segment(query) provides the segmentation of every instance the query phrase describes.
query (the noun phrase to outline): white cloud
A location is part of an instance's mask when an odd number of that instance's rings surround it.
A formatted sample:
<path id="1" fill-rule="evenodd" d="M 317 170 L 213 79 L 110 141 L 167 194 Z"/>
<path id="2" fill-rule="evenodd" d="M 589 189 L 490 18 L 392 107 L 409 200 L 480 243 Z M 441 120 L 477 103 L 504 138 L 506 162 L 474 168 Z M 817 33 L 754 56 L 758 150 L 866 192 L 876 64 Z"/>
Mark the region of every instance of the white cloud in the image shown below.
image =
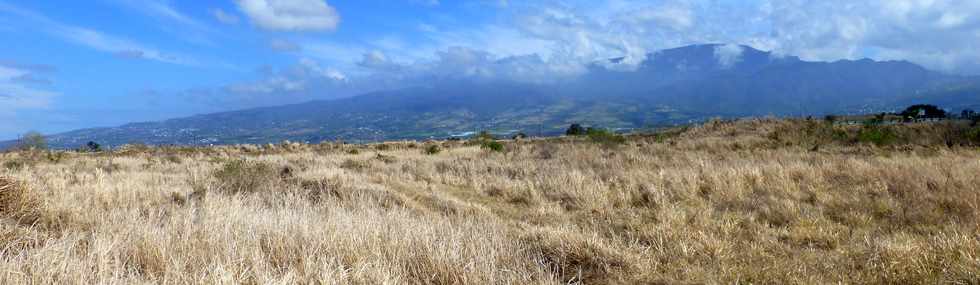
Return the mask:
<path id="1" fill-rule="evenodd" d="M 821 1 L 793 1 L 772 1 L 773 12 L 769 15 L 773 29 L 773 40 L 784 53 L 799 54 L 806 58 L 816 60 L 831 60 L 845 58 L 873 57 L 879 59 L 906 59 L 941 71 L 980 73 L 980 1 L 930 0 L 877 0 L 856 2 L 839 0 Z"/>
<path id="2" fill-rule="evenodd" d="M 254 24 L 263 29 L 279 31 L 331 31 L 337 28 L 341 18 L 334 8 L 322 0 L 237 0 L 238 8 L 251 19 Z"/>
<path id="3" fill-rule="evenodd" d="M 731 68 L 736 64 L 741 61 L 741 59 L 744 49 L 742 46 L 734 44 L 727 44 L 715 47 L 714 55 L 719 64 L 723 68 Z"/>
<path id="4" fill-rule="evenodd" d="M 222 23 L 231 25 L 238 24 L 240 20 L 239 17 L 224 11 L 224 10 L 216 8 L 212 10 L 212 14 L 218 21 Z"/>
<path id="5" fill-rule="evenodd" d="M 32 71 L 19 69 L 12 65 L 8 65 L 0 63 L 0 113 L 13 113 L 20 110 L 29 109 L 43 109 L 48 107 L 52 99 L 59 94 L 51 91 L 41 90 L 31 86 L 33 84 L 23 82 L 17 79 L 27 76 L 32 76 Z"/>
<path id="6" fill-rule="evenodd" d="M 390 60 L 383 52 L 375 50 L 364 54 L 361 59 L 358 63 L 359 66 L 375 71 L 382 72 L 392 72 L 401 70 L 402 66 Z"/>
<path id="7" fill-rule="evenodd" d="M 175 53 L 166 52 L 120 37 L 104 33 L 96 30 L 65 24 L 51 19 L 31 11 L 21 9 L 4 3 L 0 3 L 0 13 L 11 13 L 24 20 L 21 24 L 30 26 L 34 29 L 38 29 L 61 39 L 100 51 L 130 58 L 139 58 L 174 64 L 193 66 L 201 66 L 200 62 L 188 56 Z"/>
<path id="8" fill-rule="evenodd" d="M 139 12 L 163 23 L 158 28 L 176 37 L 192 43 L 206 45 L 215 45 L 214 38 L 221 35 L 209 26 L 180 11 L 165 0 L 113 0 L 125 8 Z"/>
<path id="9" fill-rule="evenodd" d="M 282 39 L 273 39 L 268 42 L 270 48 L 277 51 L 288 52 L 296 52 L 302 50 L 300 46 L 288 40 Z"/>

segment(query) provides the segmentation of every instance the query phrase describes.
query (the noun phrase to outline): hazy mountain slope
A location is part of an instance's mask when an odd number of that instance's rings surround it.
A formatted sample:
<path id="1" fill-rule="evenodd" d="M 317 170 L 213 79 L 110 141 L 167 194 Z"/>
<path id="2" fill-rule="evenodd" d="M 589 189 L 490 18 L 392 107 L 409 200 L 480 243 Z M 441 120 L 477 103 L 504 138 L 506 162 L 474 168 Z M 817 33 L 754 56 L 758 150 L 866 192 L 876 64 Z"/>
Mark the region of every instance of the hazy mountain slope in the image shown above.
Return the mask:
<path id="1" fill-rule="evenodd" d="M 780 56 L 746 47 L 714 45 L 695 45 L 653 53 L 634 70 L 611 70 L 597 64 L 581 77 L 556 84 L 527 84 L 501 81 L 459 80 L 432 82 L 427 86 L 367 94 L 343 99 L 202 115 L 159 122 L 129 124 L 120 127 L 81 130 L 51 136 L 49 140 L 55 147 L 76 147 L 90 140 L 109 145 L 130 143 L 181 144 L 267 143 L 288 140 L 313 142 L 340 139 L 351 141 L 443 137 L 482 130 L 556 134 L 572 121 L 612 128 L 633 128 L 689 122 L 715 116 L 788 115 L 883 111 L 897 108 L 903 104 L 927 97 L 951 106 L 974 106 L 979 98 L 967 82 L 972 79 L 943 75 L 903 61 L 878 62 L 869 60 L 826 62 L 807 62 L 791 56 Z"/>

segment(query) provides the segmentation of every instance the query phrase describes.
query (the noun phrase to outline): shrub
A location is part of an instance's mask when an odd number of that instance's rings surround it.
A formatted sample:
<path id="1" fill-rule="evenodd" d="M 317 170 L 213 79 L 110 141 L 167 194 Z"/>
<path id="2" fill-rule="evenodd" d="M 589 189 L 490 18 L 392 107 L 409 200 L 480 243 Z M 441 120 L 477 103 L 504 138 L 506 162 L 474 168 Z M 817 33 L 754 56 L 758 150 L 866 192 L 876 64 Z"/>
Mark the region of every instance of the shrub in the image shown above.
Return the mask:
<path id="1" fill-rule="evenodd" d="M 397 162 L 397 158 L 393 156 L 381 154 L 382 153 L 378 153 L 375 158 L 376 159 L 386 164 L 389 164 Z"/>
<path id="2" fill-rule="evenodd" d="M 616 145 L 621 144 L 626 142 L 626 139 L 622 135 L 616 134 L 608 130 L 604 129 L 589 128 L 587 131 L 587 137 L 594 142 L 609 145 Z"/>
<path id="3" fill-rule="evenodd" d="M 16 148 L 22 150 L 44 150 L 48 148 L 47 142 L 43 135 L 38 132 L 34 131 L 29 131 L 21 137 L 17 144 Z"/>
<path id="4" fill-rule="evenodd" d="M 575 123 L 576 124 L 571 124 L 569 128 L 567 129 L 565 134 L 571 136 L 576 136 L 585 135 L 587 131 L 586 130 L 586 129 L 579 124 Z"/>
<path id="5" fill-rule="evenodd" d="M 101 145 L 93 141 L 89 141 L 86 145 L 84 149 L 85 151 L 90 152 L 101 152 L 102 150 Z"/>
<path id="6" fill-rule="evenodd" d="M 0 177 L 0 216 L 12 219 L 25 224 L 32 224 L 40 219 L 40 212 L 42 204 L 37 194 L 30 188 L 23 184 L 6 177 Z"/>
<path id="7" fill-rule="evenodd" d="M 971 143 L 976 144 L 980 144 L 980 126 L 976 126 L 972 128 L 965 132 L 965 139 Z"/>
<path id="8" fill-rule="evenodd" d="M 253 193 L 271 190 L 276 184 L 282 180 L 280 173 L 273 165 L 263 162 L 248 161 L 243 159 L 241 160 L 235 160 L 224 163 L 221 168 L 215 171 L 212 175 L 217 181 L 219 188 L 226 192 L 235 194 L 244 193 Z"/>
<path id="9" fill-rule="evenodd" d="M 360 154 L 360 151 L 358 149 L 354 148 L 351 149 L 346 152 L 351 155 L 356 155 Z"/>
<path id="10" fill-rule="evenodd" d="M 10 160 L 2 163 L 3 167 L 8 170 L 15 171 L 21 170 L 22 169 L 28 165 L 24 161 L 18 160 Z"/>
<path id="11" fill-rule="evenodd" d="M 370 167 L 370 163 L 369 163 L 365 161 L 361 161 L 350 159 L 346 160 L 340 164 L 340 168 L 352 170 L 362 170 Z"/>
<path id="12" fill-rule="evenodd" d="M 891 144 L 898 138 L 893 131 L 887 128 L 880 127 L 874 126 L 866 126 L 862 128 L 858 135 L 858 139 L 860 142 L 871 143 L 880 146 Z"/>
<path id="13" fill-rule="evenodd" d="M 504 145 L 499 142 L 492 140 L 486 140 L 481 143 L 481 149 L 482 149 L 493 152 L 502 152 L 505 150 Z"/>
<path id="14" fill-rule="evenodd" d="M 442 148 L 438 145 L 437 144 L 433 144 L 428 146 L 423 149 L 423 154 L 430 155 L 435 155 L 441 152 Z"/>
<path id="15" fill-rule="evenodd" d="M 64 159 L 66 155 L 64 152 L 56 151 L 50 151 L 46 152 L 45 156 L 47 160 L 53 163 L 59 163 Z"/>
<path id="16" fill-rule="evenodd" d="M 900 113 L 901 116 L 905 118 L 946 118 L 947 116 L 946 112 L 938 107 L 934 105 L 921 104 L 917 104 L 909 107 Z"/>

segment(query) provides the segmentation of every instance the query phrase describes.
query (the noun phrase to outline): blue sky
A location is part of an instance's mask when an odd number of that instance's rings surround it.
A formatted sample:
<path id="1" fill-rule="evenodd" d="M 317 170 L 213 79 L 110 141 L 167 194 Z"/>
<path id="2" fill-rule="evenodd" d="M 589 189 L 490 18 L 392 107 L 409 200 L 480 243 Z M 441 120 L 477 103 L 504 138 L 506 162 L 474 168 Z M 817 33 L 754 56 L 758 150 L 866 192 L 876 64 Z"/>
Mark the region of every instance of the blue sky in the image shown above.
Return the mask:
<path id="1" fill-rule="evenodd" d="M 506 1 L 388 0 L 272 0 L 180 1 L 174 0 L 0 1 L 0 139 L 11 139 L 29 130 L 52 133 L 87 127 L 108 126 L 220 111 L 342 97 L 375 90 L 404 87 L 444 77 L 491 77 L 499 79 L 545 82 L 577 75 L 584 70 L 584 65 L 605 58 L 626 56 L 626 60 L 609 69 L 630 69 L 658 49 L 698 43 L 734 43 L 815 60 L 871 58 L 883 60 L 909 60 L 939 71 L 975 75 L 980 69 L 980 1 L 928 0 L 811 1 L 791 0 Z"/>

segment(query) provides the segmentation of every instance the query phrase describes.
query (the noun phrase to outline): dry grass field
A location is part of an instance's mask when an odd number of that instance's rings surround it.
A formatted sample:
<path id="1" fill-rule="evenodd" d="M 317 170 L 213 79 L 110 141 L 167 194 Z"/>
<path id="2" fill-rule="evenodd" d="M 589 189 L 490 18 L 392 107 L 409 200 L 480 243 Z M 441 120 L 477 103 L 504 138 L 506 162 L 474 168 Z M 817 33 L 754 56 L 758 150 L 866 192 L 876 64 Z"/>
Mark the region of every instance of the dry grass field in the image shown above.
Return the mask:
<path id="1" fill-rule="evenodd" d="M 223 284 L 234 283 L 257 284 L 710 284 L 980 284 L 980 150 L 951 140 L 940 124 L 897 126 L 881 138 L 855 127 L 832 126 L 819 122 L 759 119 L 734 122 L 714 122 L 665 134 L 629 136 L 624 143 L 595 142 L 585 138 L 503 141 L 504 151 L 490 151 L 466 142 L 402 142 L 373 145 L 326 144 L 192 148 L 127 148 L 108 153 L 4 153 L 0 160 L 0 284 Z"/>

